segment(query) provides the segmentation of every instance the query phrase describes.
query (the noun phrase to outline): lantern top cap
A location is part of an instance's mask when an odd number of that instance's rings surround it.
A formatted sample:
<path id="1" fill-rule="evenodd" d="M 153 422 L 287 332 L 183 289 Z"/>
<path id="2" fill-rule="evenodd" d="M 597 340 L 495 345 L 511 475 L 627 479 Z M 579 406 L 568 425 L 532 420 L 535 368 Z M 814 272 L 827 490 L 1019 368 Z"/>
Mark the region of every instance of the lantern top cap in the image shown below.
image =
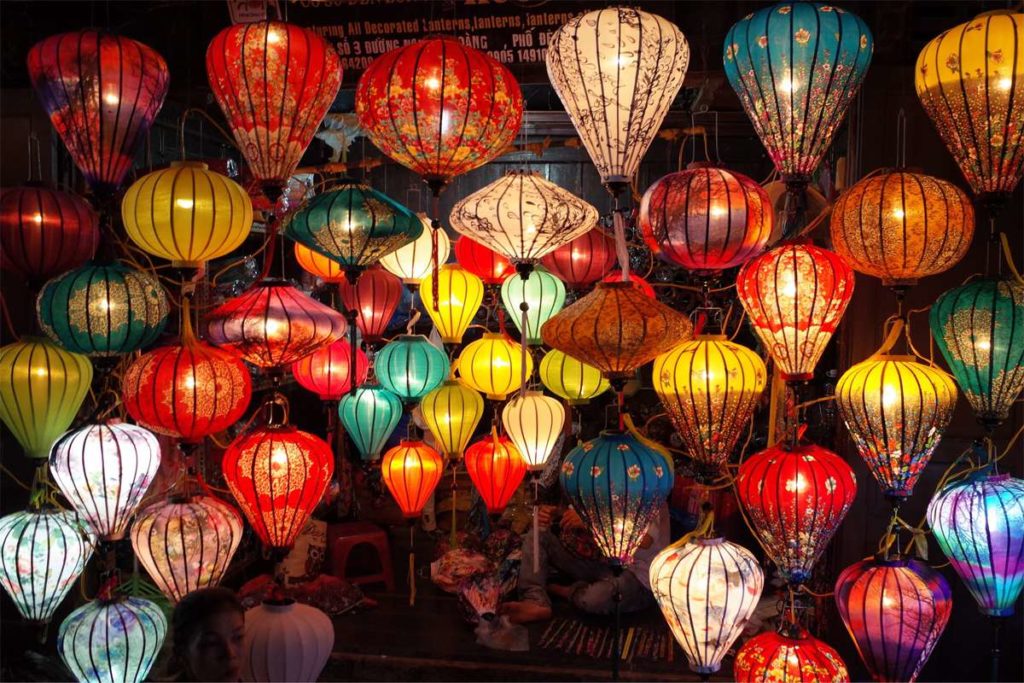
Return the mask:
<path id="1" fill-rule="evenodd" d="M 881 554 L 877 554 L 870 558 L 866 558 L 866 560 L 871 561 L 880 566 L 889 567 L 904 567 L 908 566 L 910 562 L 910 558 L 904 555 L 900 554 L 893 555 L 888 557 Z"/>
<path id="2" fill-rule="evenodd" d="M 715 546 L 724 544 L 726 541 L 725 537 L 720 536 L 712 538 L 695 538 L 688 541 L 688 544 L 691 544 L 701 546 Z"/>
<path id="3" fill-rule="evenodd" d="M 488 332 L 483 333 L 481 339 L 502 339 L 503 335 L 500 333 L 492 332 L 488 331 Z"/>
<path id="4" fill-rule="evenodd" d="M 698 342 L 709 341 L 728 341 L 727 335 L 721 334 L 701 334 L 695 336 L 692 341 Z"/>
<path id="5" fill-rule="evenodd" d="M 900 362 L 919 363 L 918 358 L 912 355 L 898 354 L 881 354 L 868 360 L 872 360 L 884 362 Z"/>
<path id="6" fill-rule="evenodd" d="M 209 170 L 209 165 L 203 162 L 184 160 L 172 161 L 169 168 L 196 168 L 204 170 Z"/>

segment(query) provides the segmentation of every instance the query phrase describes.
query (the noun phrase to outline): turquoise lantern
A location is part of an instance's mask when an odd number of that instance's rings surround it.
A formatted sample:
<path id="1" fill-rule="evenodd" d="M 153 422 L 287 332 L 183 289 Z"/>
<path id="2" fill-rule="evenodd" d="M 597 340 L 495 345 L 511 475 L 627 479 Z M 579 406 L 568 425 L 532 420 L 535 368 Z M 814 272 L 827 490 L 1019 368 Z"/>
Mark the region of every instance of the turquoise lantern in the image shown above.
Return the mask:
<path id="1" fill-rule="evenodd" d="M 447 355 L 440 349 L 435 346 L 423 335 L 401 335 L 380 349 L 374 361 L 374 370 L 380 385 L 399 397 L 403 402 L 416 402 L 439 385 L 450 375 L 450 365 Z"/>
<path id="2" fill-rule="evenodd" d="M 379 460 L 383 446 L 400 421 L 403 410 L 402 403 L 398 396 L 381 386 L 365 384 L 359 387 L 354 391 L 343 396 L 338 403 L 338 412 L 341 423 L 365 461 Z"/>
<path id="3" fill-rule="evenodd" d="M 542 267 L 535 267 L 524 276 L 517 273 L 507 277 L 501 287 L 501 295 L 504 306 L 515 326 L 519 329 L 527 345 L 542 345 L 541 328 L 544 323 L 563 308 L 566 294 L 565 286 L 561 280 Z M 524 303 L 525 307 L 526 329 L 523 328 Z"/>

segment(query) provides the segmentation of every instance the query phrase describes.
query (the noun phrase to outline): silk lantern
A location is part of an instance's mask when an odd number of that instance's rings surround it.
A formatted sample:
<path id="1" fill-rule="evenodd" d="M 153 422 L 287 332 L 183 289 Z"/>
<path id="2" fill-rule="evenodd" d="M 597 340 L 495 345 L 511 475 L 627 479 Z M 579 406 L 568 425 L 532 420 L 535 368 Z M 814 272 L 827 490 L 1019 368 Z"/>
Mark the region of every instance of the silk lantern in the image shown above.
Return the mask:
<path id="1" fill-rule="evenodd" d="M 25 277 L 32 283 L 41 282 L 65 271 L 79 266 L 94 257 L 100 237 L 98 216 L 89 203 L 77 195 L 41 185 L 31 183 L 25 186 L 0 189 L 0 270 Z"/>
<path id="2" fill-rule="evenodd" d="M 302 244 L 294 242 L 294 255 L 297 263 L 303 270 L 327 283 L 339 283 L 345 280 L 345 274 L 341 265 L 329 258 L 310 249 Z"/>
<path id="3" fill-rule="evenodd" d="M 92 30 L 56 34 L 37 43 L 29 50 L 27 59 L 28 73 L 38 97 L 76 165 L 94 191 L 109 196 L 120 185 L 133 164 L 137 146 L 146 136 L 166 96 L 169 80 L 168 65 L 157 52 L 139 42 L 109 33 Z"/>
<path id="4" fill-rule="evenodd" d="M 167 621 L 159 607 L 151 601 L 135 597 L 99 598 L 80 606 L 68 615 L 61 624 L 57 636 L 57 651 L 65 665 L 79 683 L 140 683 L 145 680 L 157 659 L 167 631 Z"/>
<path id="5" fill-rule="evenodd" d="M 915 681 L 946 626 L 952 609 L 952 594 L 948 584 L 941 574 L 924 563 L 913 559 L 899 558 L 868 558 L 852 565 L 841 572 L 835 585 L 835 600 L 841 616 L 862 660 L 874 679 L 880 681 Z"/>
<path id="6" fill-rule="evenodd" d="M 380 266 L 402 280 L 405 285 L 418 285 L 432 270 L 434 262 L 434 240 L 437 244 L 436 263 L 441 264 L 447 263 L 451 250 L 451 242 L 444 228 L 433 229 L 429 224 L 429 220 L 419 215 L 424 224 L 424 230 L 415 240 L 380 258 Z"/>
<path id="7" fill-rule="evenodd" d="M 378 267 L 372 267 L 363 272 L 355 284 L 346 280 L 339 283 L 339 291 L 342 302 L 349 311 L 355 311 L 354 321 L 364 341 L 374 344 L 381 342 L 399 304 L 402 296 L 402 283 L 398 277 Z"/>
<path id="8" fill-rule="evenodd" d="M 464 235 L 456 240 L 454 250 L 458 263 L 470 272 L 478 276 L 488 285 L 499 285 L 510 275 L 516 271 L 510 260 L 498 253 Z"/>
<path id="9" fill-rule="evenodd" d="M 537 267 L 522 275 L 510 275 L 503 283 L 501 289 L 502 302 L 511 319 L 520 332 L 522 341 L 530 345 L 537 346 L 542 343 L 540 330 L 544 323 L 563 308 L 565 297 L 565 286 L 559 279 L 543 268 Z"/>
<path id="10" fill-rule="evenodd" d="M 397 395 L 378 385 L 363 385 L 339 399 L 338 410 L 340 422 L 360 453 L 364 461 L 378 460 L 383 446 L 397 426 L 402 416 L 402 401 Z"/>
<path id="11" fill-rule="evenodd" d="M 358 386 L 365 381 L 369 370 L 369 361 L 365 353 L 360 349 L 356 350 L 355 363 L 353 364 L 350 346 L 347 341 L 339 340 L 293 363 L 291 367 L 292 373 L 298 383 L 304 388 L 317 395 L 321 401 L 337 401 L 345 394 L 351 391 L 353 382 Z"/>
<path id="12" fill-rule="evenodd" d="M 511 393 L 519 389 L 525 377 L 532 375 L 534 365 L 531 355 L 525 354 L 525 367 L 521 345 L 511 341 L 501 334 L 485 332 L 481 338 L 465 346 L 458 358 L 458 370 L 460 378 L 467 386 L 482 393 L 490 400 L 503 400 Z"/>
<path id="13" fill-rule="evenodd" d="M 406 402 L 415 402 L 440 385 L 450 375 L 450 365 L 447 355 L 422 335 L 400 335 L 381 349 L 374 360 L 374 370 L 380 385 Z"/>
<path id="14" fill-rule="evenodd" d="M 465 452 L 464 460 L 467 472 L 486 506 L 488 513 L 497 514 L 503 511 L 523 480 L 526 472 L 526 464 L 518 450 L 511 440 L 504 436 L 500 437 L 492 429 L 492 434 L 484 437 L 467 448 Z"/>
<path id="15" fill-rule="evenodd" d="M 448 380 L 424 396 L 420 403 L 420 410 L 427 427 L 434 438 L 435 444 L 443 454 L 453 458 L 461 457 L 481 418 L 484 410 L 484 402 L 479 393 L 458 381 Z"/>
<path id="16" fill-rule="evenodd" d="M 455 264 L 446 264 L 437 269 L 436 284 L 433 272 L 421 279 L 420 294 L 423 301 L 424 308 L 440 334 L 443 342 L 447 344 L 459 344 L 483 302 L 484 286 L 482 279 L 460 266 Z"/>
<path id="17" fill-rule="evenodd" d="M 794 446 L 776 445 L 751 456 L 741 464 L 736 480 L 736 492 L 745 509 L 753 531 L 768 555 L 777 566 L 782 577 L 789 583 L 801 583 L 809 579 L 814 565 L 818 560 L 851 506 L 856 494 L 856 482 L 852 468 L 839 456 L 815 444 L 802 444 Z"/>
<path id="18" fill-rule="evenodd" d="M 331 655 L 335 640 L 334 626 L 329 616 L 315 607 L 290 600 L 266 602 L 245 611 L 245 636 L 240 657 L 242 664 L 242 679 L 248 681 L 275 681 L 314 682 L 318 680 Z"/>
<path id="19" fill-rule="evenodd" d="M 507 402 L 502 410 L 501 419 L 504 430 L 522 457 L 528 470 L 536 472 L 543 469 L 555 449 L 565 422 L 566 412 L 561 402 L 538 391 L 527 391 L 515 396 Z"/>
<path id="20" fill-rule="evenodd" d="M 558 247 L 542 257 L 541 264 L 569 287 L 575 289 L 582 289 L 601 279 L 613 269 L 616 263 L 615 241 L 598 228 L 593 229 Z"/>
<path id="21" fill-rule="evenodd" d="M 551 349 L 545 354 L 540 363 L 539 374 L 541 381 L 546 388 L 572 405 L 585 405 L 608 389 L 611 385 L 598 368 L 583 362 L 557 349 Z"/>
<path id="22" fill-rule="evenodd" d="M 737 652 L 733 666 L 733 675 L 738 683 L 785 683 L 805 680 L 823 683 L 839 683 L 851 681 L 845 664 L 836 650 L 799 627 L 790 627 L 782 630 L 761 633 L 748 640 Z"/>
<path id="23" fill-rule="evenodd" d="M 444 470 L 445 460 L 438 452 L 421 441 L 404 439 L 400 443 L 385 454 L 381 464 L 381 471 L 384 482 L 405 517 L 411 519 L 419 516 L 440 480 Z"/>
<path id="24" fill-rule="evenodd" d="M 744 264 L 737 277 L 737 294 L 757 334 L 780 369 L 784 381 L 810 381 L 814 369 L 845 311 L 853 293 L 854 273 L 842 258 L 832 252 L 809 244 L 790 242 L 779 246 Z"/>
<path id="25" fill-rule="evenodd" d="M 7 379 L 0 383 L 0 416 L 29 458 L 46 458 L 54 441 L 70 426 L 89 391 L 93 376 L 93 366 L 86 356 L 66 351 L 47 339 L 25 336 L 22 340 L 0 347 L 0 375 Z"/>

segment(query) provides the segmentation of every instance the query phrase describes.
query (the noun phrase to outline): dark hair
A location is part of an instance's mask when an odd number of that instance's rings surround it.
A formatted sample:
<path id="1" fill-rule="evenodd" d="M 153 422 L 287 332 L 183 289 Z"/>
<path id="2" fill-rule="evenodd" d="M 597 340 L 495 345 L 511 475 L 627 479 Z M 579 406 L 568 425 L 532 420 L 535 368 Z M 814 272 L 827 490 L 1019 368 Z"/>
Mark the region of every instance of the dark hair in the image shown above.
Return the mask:
<path id="1" fill-rule="evenodd" d="M 183 655 L 190 639 L 196 634 L 201 623 L 214 614 L 233 611 L 244 616 L 245 611 L 234 592 L 226 588 L 214 587 L 196 590 L 184 596 L 174 609 L 171 621 L 173 650 L 177 656 Z"/>

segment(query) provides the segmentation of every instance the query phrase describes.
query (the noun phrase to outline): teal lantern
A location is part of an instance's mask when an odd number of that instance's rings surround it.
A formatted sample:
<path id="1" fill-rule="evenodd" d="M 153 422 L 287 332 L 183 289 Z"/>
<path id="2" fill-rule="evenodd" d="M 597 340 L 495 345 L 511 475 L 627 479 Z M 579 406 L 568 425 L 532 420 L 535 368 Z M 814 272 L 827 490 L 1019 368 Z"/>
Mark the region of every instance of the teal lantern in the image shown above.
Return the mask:
<path id="1" fill-rule="evenodd" d="M 365 461 L 379 460 L 383 446 L 400 421 L 403 409 L 401 400 L 392 392 L 380 386 L 366 384 L 343 396 L 338 403 L 338 412 L 341 423 Z"/>
<path id="2" fill-rule="evenodd" d="M 942 294 L 931 307 L 930 324 L 932 334 L 954 377 L 970 403 L 980 424 L 991 430 L 1008 417 L 1011 406 L 1024 388 L 1024 285 L 1010 280 L 979 279 Z"/>
<path id="3" fill-rule="evenodd" d="M 36 302 L 39 321 L 45 333 L 69 351 L 95 356 L 111 356 L 130 353 L 152 344 L 162 332 L 167 320 L 169 308 L 164 292 L 156 277 L 115 262 L 103 265 L 91 263 L 68 272 L 47 282 L 42 289 Z"/>
<path id="4" fill-rule="evenodd" d="M 566 290 L 563 282 L 544 268 L 535 267 L 524 277 L 517 273 L 506 278 L 501 288 L 501 296 L 506 310 L 528 345 L 542 345 L 540 330 L 543 324 L 564 307 Z M 526 330 L 523 329 L 524 303 L 525 306 Z"/>
<path id="5" fill-rule="evenodd" d="M 406 402 L 415 402 L 437 387 L 450 375 L 450 364 L 445 352 L 435 346 L 423 335 L 401 335 L 381 349 L 375 358 L 374 369 L 380 385 Z"/>

